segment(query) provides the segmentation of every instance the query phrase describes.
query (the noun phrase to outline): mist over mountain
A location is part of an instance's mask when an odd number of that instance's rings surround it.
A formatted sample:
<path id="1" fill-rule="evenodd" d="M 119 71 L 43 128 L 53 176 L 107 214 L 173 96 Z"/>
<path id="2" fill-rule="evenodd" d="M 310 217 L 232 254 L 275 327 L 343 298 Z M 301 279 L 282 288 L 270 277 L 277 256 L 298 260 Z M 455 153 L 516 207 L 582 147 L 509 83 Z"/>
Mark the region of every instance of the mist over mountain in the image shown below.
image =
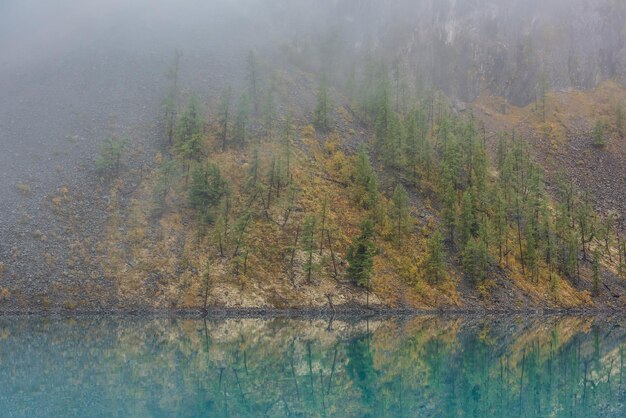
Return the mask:
<path id="1" fill-rule="evenodd" d="M 69 299 L 89 307 L 115 306 L 119 301 L 120 287 L 102 265 L 112 255 L 99 246 L 117 229 L 127 236 L 132 205 L 145 199 L 163 159 L 178 159 L 181 151 L 165 133 L 164 102 L 171 84 L 166 75 L 178 50 L 181 54 L 177 69 L 176 116 L 181 116 L 191 96 L 199 101 L 203 120 L 201 156 L 209 160 L 216 154 L 221 102 L 226 86 L 231 86 L 233 116 L 241 94 L 249 91 L 249 53 L 257 57 L 259 93 L 270 91 L 277 132 L 292 119 L 302 162 L 319 155 L 301 139 L 317 140 L 322 149 L 338 135 L 337 146 L 349 158 L 355 157 L 361 145 L 374 144 L 379 133 L 378 115 L 364 111 L 363 98 L 368 94 L 367 77 L 380 76 L 394 112 L 403 124 L 399 136 L 405 136 L 413 107 L 424 110 L 435 162 L 443 158 L 440 121 L 441 114 L 476 113 L 494 162 L 497 132 L 517 129 L 530 137 L 533 157 L 564 143 L 562 152 L 536 161 L 545 169 L 549 193 L 556 189 L 556 169 L 565 169 L 582 192 L 588 189 L 601 219 L 612 212 L 623 231 L 625 154 L 613 113 L 588 114 L 580 110 L 579 118 L 560 119 L 575 107 L 563 93 L 591 91 L 606 82 L 615 83 L 615 90 L 603 90 L 606 96 L 585 96 L 584 109 L 594 109 L 604 102 L 614 113 L 626 81 L 626 3 L 619 0 L 322 0 L 210 0 L 105 0 L 77 1 L 6 0 L 0 3 L 0 288 L 7 288 L 6 306 L 64 305 Z M 390 202 L 395 184 L 414 187 L 410 210 L 414 219 L 441 220 L 439 179 L 410 182 L 413 170 L 387 167 L 373 145 L 369 156 L 380 175 L 381 192 Z M 111 137 L 127 139 L 121 174 L 113 181 L 95 170 L 104 139 Z M 193 164 L 205 161 L 196 155 L 192 163 L 180 162 L 188 174 L 169 198 L 170 212 L 181 214 L 185 228 L 194 221 L 184 196 Z M 315 123 L 321 80 L 327 84 L 332 125 L 307 138 L 306 127 Z M 162 287 L 169 277 L 200 274 L 197 266 L 174 268 L 167 273 L 144 270 L 141 277 L 152 277 L 163 305 L 171 302 Z M 581 143 L 589 144 L 594 120 L 606 121 L 609 143 L 603 152 L 592 150 L 580 158 Z M 253 140 L 218 163 L 226 167 L 233 159 L 246 168 L 252 162 Z M 344 259 L 357 234 L 359 222 L 354 220 L 337 235 Z M 246 132 L 250 138 L 265 138 L 263 111 L 255 108 Z M 126 244 L 121 245 L 128 271 L 141 264 Z M 355 175 L 318 174 L 342 185 L 352 184 Z M 612 264 L 623 251 L 616 231 L 615 248 L 605 255 Z M 113 228 L 112 202 L 119 198 L 122 221 Z M 460 271 L 461 251 L 449 242 L 455 268 Z M 413 234 L 427 228 L 429 237 L 434 225 L 415 222 Z M 591 185 L 584 179 L 590 171 L 601 173 Z M 326 304 L 325 291 L 319 290 L 314 303 Z M 545 98 L 552 92 L 553 107 L 546 111 Z M 444 304 L 457 303 L 454 296 L 446 294 Z M 280 305 L 263 295 L 261 304 Z M 297 213 L 306 213 L 312 209 L 301 203 Z M 172 233 L 182 242 L 187 231 Z M 176 293 L 176 305 L 183 306 L 181 293 Z M 543 99 L 543 120 L 536 115 Z M 465 182 L 459 182 L 459 196 L 466 190 Z M 392 232 L 376 232 L 379 239 Z M 70 287 L 78 293 L 67 298 Z M 471 234 L 479 235 L 477 224 Z"/>

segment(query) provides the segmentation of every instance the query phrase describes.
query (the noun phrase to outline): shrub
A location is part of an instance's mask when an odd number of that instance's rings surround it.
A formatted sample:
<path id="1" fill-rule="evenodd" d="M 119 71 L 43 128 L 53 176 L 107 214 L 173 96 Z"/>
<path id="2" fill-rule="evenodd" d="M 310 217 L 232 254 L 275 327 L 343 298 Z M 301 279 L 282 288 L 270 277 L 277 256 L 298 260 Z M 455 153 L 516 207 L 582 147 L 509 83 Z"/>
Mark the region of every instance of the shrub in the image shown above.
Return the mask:
<path id="1" fill-rule="evenodd" d="M 598 148 L 602 148 L 606 145 L 607 141 L 607 126 L 606 122 L 598 120 L 595 125 L 592 132 L 593 142 L 593 146 Z"/>
<path id="2" fill-rule="evenodd" d="M 126 144 L 125 140 L 109 137 L 104 142 L 100 150 L 100 154 L 96 162 L 96 169 L 99 174 L 104 175 L 108 175 L 118 173 L 120 166 L 120 161 L 124 151 Z"/>

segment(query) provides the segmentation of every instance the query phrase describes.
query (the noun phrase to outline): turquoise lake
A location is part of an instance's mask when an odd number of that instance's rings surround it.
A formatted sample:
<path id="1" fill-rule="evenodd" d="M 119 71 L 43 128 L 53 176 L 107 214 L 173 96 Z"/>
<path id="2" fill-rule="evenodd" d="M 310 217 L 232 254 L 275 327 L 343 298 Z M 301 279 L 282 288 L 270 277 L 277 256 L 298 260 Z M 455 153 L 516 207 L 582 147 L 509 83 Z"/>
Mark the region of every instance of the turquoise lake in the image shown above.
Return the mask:
<path id="1" fill-rule="evenodd" d="M 448 417 L 626 417 L 626 319 L 581 317 L 520 317 L 504 318 L 420 316 L 390 319 L 260 319 L 108 318 L 86 317 L 74 318 L 0 317 L 0 417 L 421 417 L 425 416 Z"/>

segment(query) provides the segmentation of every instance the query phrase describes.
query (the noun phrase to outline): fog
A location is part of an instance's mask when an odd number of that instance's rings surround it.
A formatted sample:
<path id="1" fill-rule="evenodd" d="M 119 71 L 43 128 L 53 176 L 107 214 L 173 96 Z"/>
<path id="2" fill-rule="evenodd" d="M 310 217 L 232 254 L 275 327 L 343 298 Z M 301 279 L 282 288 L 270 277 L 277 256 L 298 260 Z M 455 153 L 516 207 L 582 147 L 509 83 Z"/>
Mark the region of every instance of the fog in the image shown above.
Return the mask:
<path id="1" fill-rule="evenodd" d="M 95 231 L 102 229 L 106 199 L 92 166 L 102 139 L 109 135 L 128 137 L 137 151 L 132 162 L 137 166 L 150 165 L 163 140 L 159 122 L 166 83 L 164 75 L 176 49 L 182 50 L 181 96 L 196 94 L 211 112 L 217 94 L 228 84 L 241 90 L 246 53 L 254 50 L 269 75 L 273 70 L 295 74 L 290 104 L 303 118 L 310 111 L 311 85 L 323 71 L 327 73 L 334 87 L 340 92 L 352 70 L 358 74 L 368 59 L 402 59 L 409 87 L 422 83 L 461 101 L 472 101 L 484 88 L 517 104 L 527 104 L 535 98 L 539 74 L 546 74 L 555 89 L 594 87 L 600 80 L 626 75 L 625 25 L 626 9 L 623 1 L 613 0 L 446 0 L 328 0 L 324 1 L 296 0 L 1 0 L 0 11 L 0 260 L 7 260 L 25 280 L 41 283 L 47 274 L 41 272 L 41 253 L 51 250 L 63 252 L 68 228 L 50 209 L 50 198 L 63 186 L 72 192 L 70 215 L 84 230 Z M 29 238 L 36 229 L 51 237 L 46 244 Z"/>

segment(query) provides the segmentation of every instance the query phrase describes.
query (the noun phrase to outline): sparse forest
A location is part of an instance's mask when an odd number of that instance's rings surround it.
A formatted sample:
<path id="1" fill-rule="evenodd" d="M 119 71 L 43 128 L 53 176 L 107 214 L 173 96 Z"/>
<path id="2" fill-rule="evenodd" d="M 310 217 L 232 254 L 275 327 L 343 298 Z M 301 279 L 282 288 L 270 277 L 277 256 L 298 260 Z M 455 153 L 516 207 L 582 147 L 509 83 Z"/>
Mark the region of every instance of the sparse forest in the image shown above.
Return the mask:
<path id="1" fill-rule="evenodd" d="M 0 5 L 0 380 L 0 415 L 14 417 L 502 417 L 626 417 L 626 0 L 59 0 L 1 0 Z"/>
<path id="2" fill-rule="evenodd" d="M 181 308 L 199 306 L 202 294 L 212 303 L 254 305 L 258 297 L 276 307 L 310 304 L 373 304 L 400 308 L 458 306 L 471 294 L 488 307 L 497 288 L 511 286 L 550 307 L 587 307 L 600 294 L 612 296 L 616 278 L 626 275 L 625 237 L 612 215 L 594 211 L 590 197 L 563 175 L 550 175 L 549 181 L 528 140 L 514 129 L 487 135 L 485 124 L 470 111 L 459 112 L 441 91 L 411 83 L 400 58 L 389 63 L 372 59 L 343 86 L 327 67 L 311 90 L 314 101 L 307 109 L 285 107 L 281 83 L 264 57 L 252 51 L 240 59 L 245 72 L 239 93 L 229 85 L 217 86 L 222 92 L 217 101 L 200 103 L 196 96 L 185 97 L 178 89 L 182 53 L 176 52 L 167 75 L 168 87 L 162 118 L 164 147 L 156 167 L 141 186 L 152 199 L 136 202 L 140 214 L 135 224 L 168 223 L 186 236 L 181 255 L 165 250 L 175 263 L 161 268 L 170 278 L 157 295 L 174 297 Z M 549 99 L 543 77 L 534 114 L 539 123 L 545 124 Z M 604 147 L 609 131 L 607 122 L 597 121 L 592 133 L 594 147 Z M 134 245 L 163 247 L 146 233 Z M 160 261 L 145 253 L 141 261 L 144 271 Z M 621 120 L 620 108 L 616 106 L 615 129 L 619 132 Z M 212 265 L 210 272 L 202 273 L 204 263 Z M 226 295 L 239 291 L 235 301 Z"/>
<path id="3" fill-rule="evenodd" d="M 44 151 L 55 164 L 34 155 L 41 171 L 11 180 L 9 220 L 14 227 L 1 246 L 0 275 L 9 277 L 4 289 L 6 308 L 21 310 L 33 304 L 58 309 L 165 309 L 207 311 L 211 309 L 426 310 L 622 309 L 626 300 L 625 172 L 623 47 L 620 36 L 626 8 L 608 0 L 589 7 L 558 0 L 531 7 L 508 0 L 492 7 L 423 0 L 358 5 L 352 0 L 322 3 L 314 10 L 303 2 L 279 2 L 259 7 L 240 0 L 218 6 L 208 18 L 206 6 L 196 5 L 197 21 L 161 3 L 146 23 L 161 44 L 140 35 L 109 49 L 128 56 L 84 58 L 55 92 L 90 91 L 80 106 L 65 96 L 36 135 L 22 125 L 29 146 L 16 153 L 16 161 L 39 147 L 34 143 L 64 119 L 63 108 L 73 116 L 54 147 Z M 11 132 L 27 118 L 14 114 L 0 121 Z M 110 19 L 120 24 L 97 33 L 132 31 L 126 20 Z M 131 72 L 136 58 L 144 79 Z M 101 70 L 119 64 L 120 75 Z M 31 107 L 32 95 L 17 101 Z M 81 167 L 63 168 L 73 160 Z"/>

